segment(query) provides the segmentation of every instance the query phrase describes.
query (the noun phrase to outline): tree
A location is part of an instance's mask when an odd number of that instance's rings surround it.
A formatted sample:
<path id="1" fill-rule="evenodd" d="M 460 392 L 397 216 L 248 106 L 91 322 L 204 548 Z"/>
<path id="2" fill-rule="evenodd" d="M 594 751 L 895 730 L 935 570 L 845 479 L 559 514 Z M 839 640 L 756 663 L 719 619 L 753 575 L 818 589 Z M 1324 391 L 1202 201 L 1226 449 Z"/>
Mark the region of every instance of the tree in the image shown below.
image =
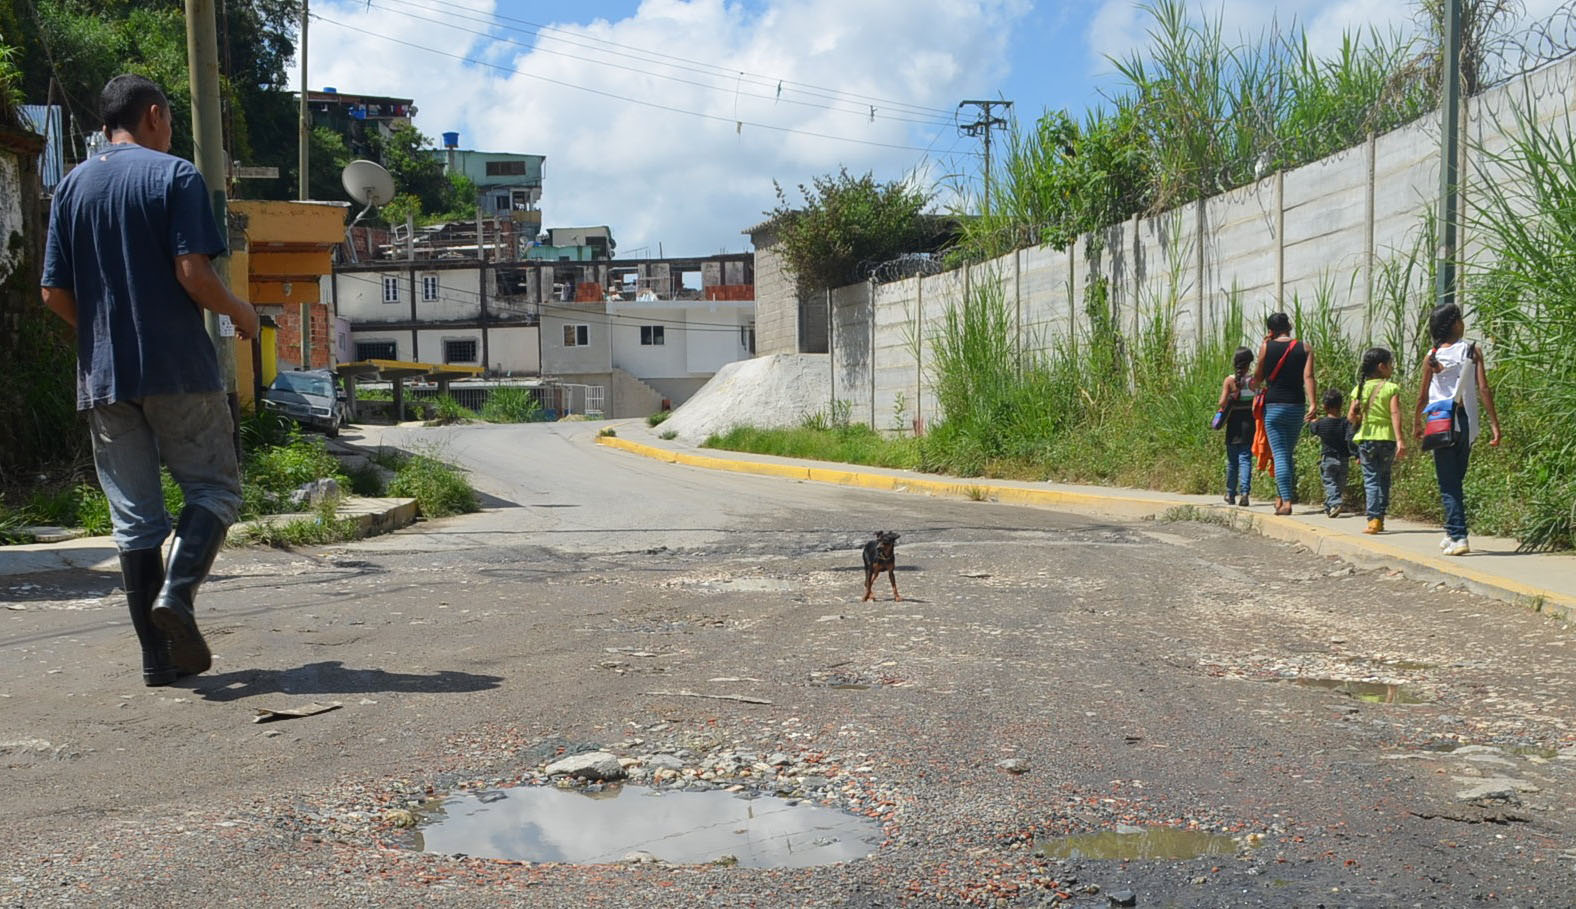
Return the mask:
<path id="1" fill-rule="evenodd" d="M 191 157 L 190 101 L 183 0 L 0 0 L 0 33 L 20 48 L 21 90 L 28 103 L 61 103 L 70 114 L 73 137 L 99 130 L 98 97 L 104 83 L 123 71 L 141 74 L 159 83 L 169 96 L 176 114 L 173 154 Z M 290 198 L 294 196 L 297 141 L 296 104 L 288 89 L 286 67 L 295 54 L 294 41 L 301 8 L 298 0 L 225 0 L 218 24 L 226 145 L 232 160 L 280 167 L 281 179 L 240 183 L 239 191 L 271 198 Z"/>
<path id="2" fill-rule="evenodd" d="M 803 207 L 792 208 L 782 187 L 774 182 L 778 204 L 769 214 L 776 225 L 786 267 L 794 276 L 801 294 L 863 280 L 862 266 L 867 267 L 928 245 L 932 231 L 922 213 L 931 196 L 908 181 L 876 182 L 871 172 L 855 178 L 843 167 L 838 174 L 815 177 L 809 187 L 799 185 Z"/>
<path id="3" fill-rule="evenodd" d="M 443 162 L 429 151 L 433 146 L 431 140 L 407 123 L 401 123 L 392 129 L 388 137 L 376 136 L 372 143 L 377 157 L 393 178 L 397 193 L 413 195 L 419 203 L 416 213 L 426 212 L 435 213 L 449 211 L 453 187 L 445 175 Z"/>

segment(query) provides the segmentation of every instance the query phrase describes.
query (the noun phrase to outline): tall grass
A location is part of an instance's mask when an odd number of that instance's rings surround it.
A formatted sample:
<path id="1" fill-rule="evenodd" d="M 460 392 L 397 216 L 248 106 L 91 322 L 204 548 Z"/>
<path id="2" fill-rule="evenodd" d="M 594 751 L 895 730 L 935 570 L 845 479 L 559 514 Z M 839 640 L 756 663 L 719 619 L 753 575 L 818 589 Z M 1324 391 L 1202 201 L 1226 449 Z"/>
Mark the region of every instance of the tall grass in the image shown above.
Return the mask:
<path id="1" fill-rule="evenodd" d="M 1534 109 L 1530 98 L 1514 108 L 1515 127 L 1504 151 L 1477 150 L 1479 196 L 1472 210 L 1472 229 L 1491 255 L 1468 269 L 1467 284 L 1478 321 L 1476 328 L 1488 341 L 1497 395 L 1507 431 L 1505 478 L 1468 475 L 1472 485 L 1488 496 L 1514 495 L 1523 500 L 1514 530 L 1526 548 L 1570 547 L 1576 540 L 1576 368 L 1576 205 L 1576 146 L 1571 115 L 1543 124 L 1528 113 Z"/>
<path id="2" fill-rule="evenodd" d="M 959 212 L 969 214 L 954 260 L 984 260 L 1027 245 L 1051 245 L 1063 250 L 1078 238 L 1141 213 L 1158 212 L 1253 182 L 1272 172 L 1312 162 L 1418 117 L 1435 106 L 1438 91 L 1423 42 L 1374 31 L 1345 34 L 1338 52 L 1325 59 L 1312 52 L 1302 25 L 1272 25 L 1258 36 L 1227 36 L 1220 17 L 1198 19 L 1183 0 L 1154 0 L 1141 8 L 1149 24 L 1147 45 L 1123 58 L 1110 60 L 1121 81 L 1104 102 L 1079 115 L 1047 110 L 1030 126 L 1014 125 L 990 181 L 990 206 L 983 205 L 983 177 L 957 188 Z"/>

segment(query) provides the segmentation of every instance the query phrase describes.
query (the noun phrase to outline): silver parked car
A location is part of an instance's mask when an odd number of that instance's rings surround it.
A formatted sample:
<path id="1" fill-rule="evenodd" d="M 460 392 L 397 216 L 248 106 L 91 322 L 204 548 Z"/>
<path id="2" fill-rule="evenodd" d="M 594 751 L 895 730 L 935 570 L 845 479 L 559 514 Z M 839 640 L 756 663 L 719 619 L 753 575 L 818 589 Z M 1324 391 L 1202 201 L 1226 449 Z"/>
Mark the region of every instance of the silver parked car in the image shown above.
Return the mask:
<path id="1" fill-rule="evenodd" d="M 279 373 L 273 382 L 263 393 L 262 403 L 264 408 L 292 419 L 304 427 L 323 431 L 329 438 L 336 437 L 345 418 L 336 376 L 329 370 L 307 370 Z"/>

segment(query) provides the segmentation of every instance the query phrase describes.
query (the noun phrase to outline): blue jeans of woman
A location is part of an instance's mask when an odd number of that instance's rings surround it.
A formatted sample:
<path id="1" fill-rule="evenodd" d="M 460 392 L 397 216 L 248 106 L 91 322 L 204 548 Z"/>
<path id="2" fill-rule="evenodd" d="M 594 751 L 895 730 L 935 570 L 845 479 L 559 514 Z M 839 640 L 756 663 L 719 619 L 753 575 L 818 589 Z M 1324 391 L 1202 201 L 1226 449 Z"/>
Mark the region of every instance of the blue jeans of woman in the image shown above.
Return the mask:
<path id="1" fill-rule="evenodd" d="M 1444 512 L 1444 529 L 1452 540 L 1465 540 L 1468 533 L 1463 486 L 1469 458 L 1471 444 L 1463 431 L 1461 439 L 1452 446 L 1434 450 L 1435 470 Z"/>
<path id="2" fill-rule="evenodd" d="M 1397 443 L 1390 441 L 1372 440 L 1359 443 L 1360 458 L 1366 502 L 1366 516 L 1371 519 L 1386 517 L 1390 495 L 1392 472 Z"/>
<path id="3" fill-rule="evenodd" d="M 1251 492 L 1252 474 L 1252 466 L 1251 443 L 1235 444 L 1228 444 L 1226 446 L 1226 485 L 1228 495 L 1236 496 L 1239 492 L 1245 497 Z"/>
<path id="4" fill-rule="evenodd" d="M 1302 405 L 1270 403 L 1265 406 L 1265 430 L 1273 455 L 1276 482 L 1279 496 L 1288 503 L 1295 501 L 1296 478 L 1294 454 L 1296 445 L 1302 431 L 1303 417 L 1305 410 Z"/>

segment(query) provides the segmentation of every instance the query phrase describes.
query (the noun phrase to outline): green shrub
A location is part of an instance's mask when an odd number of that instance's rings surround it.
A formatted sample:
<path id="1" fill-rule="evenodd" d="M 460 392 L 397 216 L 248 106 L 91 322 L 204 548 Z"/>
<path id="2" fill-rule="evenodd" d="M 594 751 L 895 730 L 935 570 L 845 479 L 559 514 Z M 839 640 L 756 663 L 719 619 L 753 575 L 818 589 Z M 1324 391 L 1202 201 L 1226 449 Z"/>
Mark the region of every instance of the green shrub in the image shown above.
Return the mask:
<path id="1" fill-rule="evenodd" d="M 492 391 L 480 414 L 483 420 L 493 423 L 519 423 L 539 421 L 543 418 L 543 411 L 536 396 L 527 389 L 518 387 L 499 387 Z"/>
<path id="2" fill-rule="evenodd" d="M 368 462 L 344 469 L 344 475 L 348 478 L 350 491 L 355 495 L 373 497 L 384 496 L 386 484 L 381 471 L 375 464 Z"/>
<path id="3" fill-rule="evenodd" d="M 243 529 L 230 535 L 226 542 L 228 546 L 262 545 L 285 549 L 307 545 L 323 545 L 355 539 L 361 535 L 360 526 L 355 520 L 337 517 L 338 499 L 328 499 L 317 505 L 314 516 L 281 521 L 270 518 L 259 519 Z"/>
<path id="4" fill-rule="evenodd" d="M 598 438 L 609 437 L 617 437 L 617 432 L 613 427 L 609 426 L 605 427 L 598 431 Z"/>
<path id="5" fill-rule="evenodd" d="M 666 430 L 659 434 L 659 438 L 663 440 L 672 440 L 677 438 L 678 433 L 674 430 Z"/>
<path id="6" fill-rule="evenodd" d="M 109 503 L 104 493 L 95 485 L 84 483 L 76 488 L 77 497 L 75 525 L 91 536 L 102 536 L 113 532 Z"/>
<path id="7" fill-rule="evenodd" d="M 322 438 L 295 433 L 288 444 L 247 451 L 243 478 L 243 518 L 291 510 L 290 496 L 299 486 L 323 478 L 333 478 L 346 488 L 350 487 L 351 481 L 342 474 L 338 460 L 328 452 Z"/>
<path id="8" fill-rule="evenodd" d="M 243 416 L 241 420 L 240 432 L 244 451 L 287 445 L 302 434 L 297 423 L 287 417 L 274 411 L 259 410 Z"/>
<path id="9" fill-rule="evenodd" d="M 474 422 L 477 418 L 477 414 L 462 405 L 450 395 L 440 395 L 432 401 L 432 414 L 428 421 L 429 425 L 447 425 Z"/>
<path id="10" fill-rule="evenodd" d="M 417 454 L 411 456 L 399 467 L 393 480 L 389 485 L 388 494 L 392 496 L 414 498 L 422 514 L 428 517 L 438 517 L 476 511 L 479 506 L 477 495 L 460 470 L 429 455 Z"/>
<path id="11" fill-rule="evenodd" d="M 650 427 L 655 427 L 666 421 L 671 415 L 671 411 L 666 410 L 659 411 L 648 416 L 646 421 Z"/>

